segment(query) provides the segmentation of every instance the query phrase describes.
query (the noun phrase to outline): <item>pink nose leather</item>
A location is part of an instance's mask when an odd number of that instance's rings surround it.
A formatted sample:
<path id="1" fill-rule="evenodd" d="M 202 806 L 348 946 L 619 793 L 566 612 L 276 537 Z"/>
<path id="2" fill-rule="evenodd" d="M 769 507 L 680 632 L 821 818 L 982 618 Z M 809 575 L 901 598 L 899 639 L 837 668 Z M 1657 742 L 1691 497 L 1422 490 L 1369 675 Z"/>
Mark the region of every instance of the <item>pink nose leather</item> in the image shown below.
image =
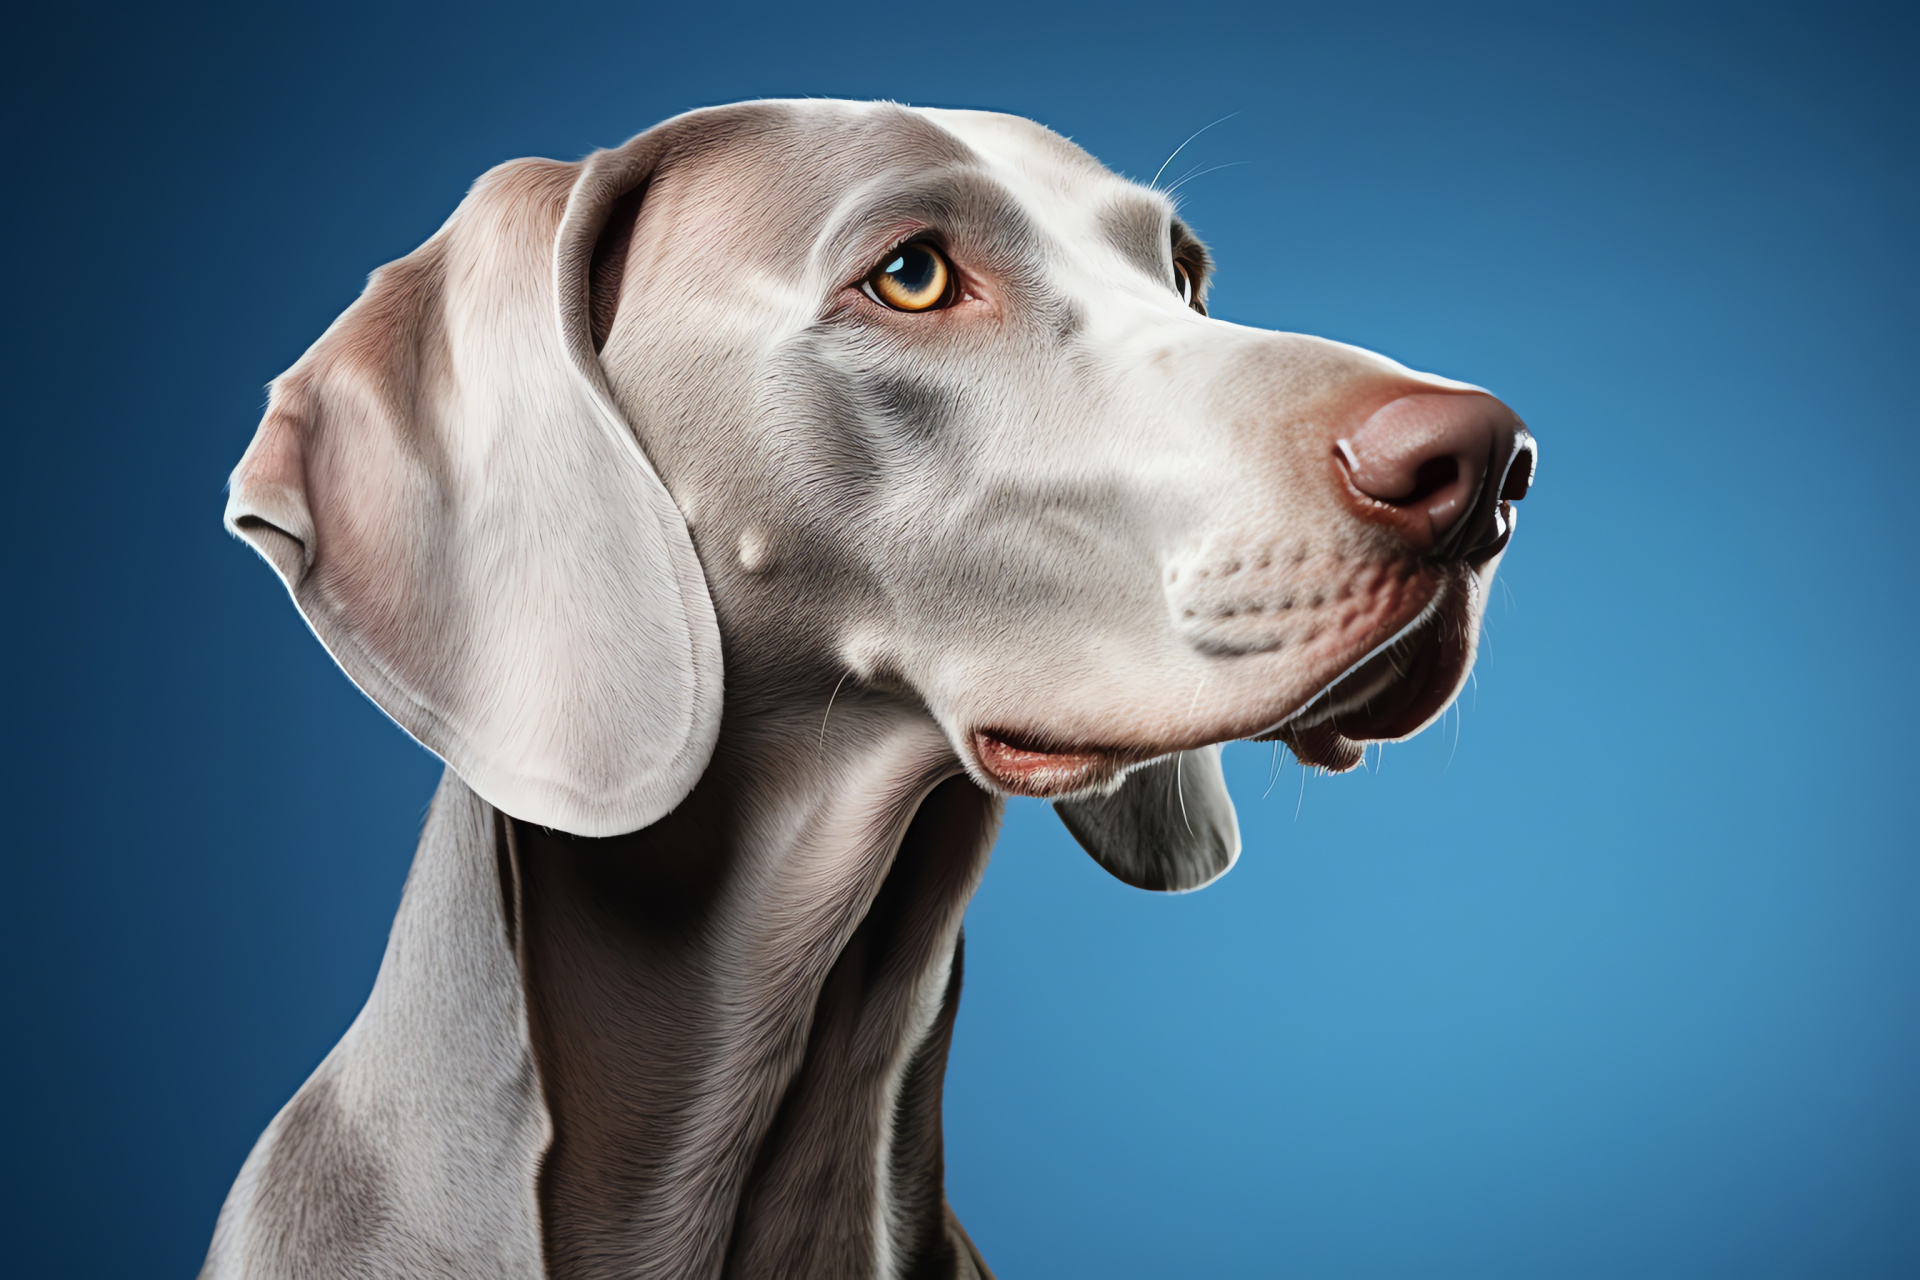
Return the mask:
<path id="1" fill-rule="evenodd" d="M 1336 448 L 1354 488 L 1386 509 L 1416 550 L 1445 559 L 1485 559 L 1503 547 L 1512 524 L 1511 502 L 1524 497 L 1532 480 L 1536 448 L 1528 430 L 1506 405 L 1486 394 L 1437 394 L 1404 395 L 1380 408 Z"/>

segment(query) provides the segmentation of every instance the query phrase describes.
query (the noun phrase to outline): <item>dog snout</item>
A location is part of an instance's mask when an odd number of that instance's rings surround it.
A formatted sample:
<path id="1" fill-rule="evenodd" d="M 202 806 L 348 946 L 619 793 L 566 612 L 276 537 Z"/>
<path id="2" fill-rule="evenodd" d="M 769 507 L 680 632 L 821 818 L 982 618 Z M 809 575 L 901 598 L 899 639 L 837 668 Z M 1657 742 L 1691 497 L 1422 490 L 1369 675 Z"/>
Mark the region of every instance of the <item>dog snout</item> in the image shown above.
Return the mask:
<path id="1" fill-rule="evenodd" d="M 1406 394 L 1375 410 L 1355 431 L 1335 442 L 1335 457 L 1365 517 L 1396 527 L 1416 552 L 1434 560 L 1483 562 L 1503 548 L 1513 525 L 1510 503 L 1524 497 L 1532 482 L 1537 450 L 1529 430 L 1505 404 L 1483 393 Z"/>

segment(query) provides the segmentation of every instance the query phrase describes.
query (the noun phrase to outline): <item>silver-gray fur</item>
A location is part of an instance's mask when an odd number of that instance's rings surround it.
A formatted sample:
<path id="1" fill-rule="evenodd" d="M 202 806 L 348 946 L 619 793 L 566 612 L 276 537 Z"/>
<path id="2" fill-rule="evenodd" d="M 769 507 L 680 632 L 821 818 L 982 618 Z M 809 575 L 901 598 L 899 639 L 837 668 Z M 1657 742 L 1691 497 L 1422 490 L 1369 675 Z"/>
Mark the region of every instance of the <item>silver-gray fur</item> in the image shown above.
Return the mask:
<path id="1" fill-rule="evenodd" d="M 989 1274 L 944 1201 L 939 1091 L 960 988 L 961 923 L 1009 793 L 1049 796 L 1093 855 L 1129 884 L 1187 891 L 1223 873 L 1240 849 L 1217 743 L 1277 732 L 1343 760 L 1340 730 L 1390 683 L 1401 636 L 1437 628 L 1451 665 L 1394 736 L 1436 715 L 1465 673 L 1492 564 L 1429 565 L 1329 485 L 1329 443 L 1342 425 L 1400 394 L 1473 390 L 1337 344 L 1205 318 L 1206 255 L 1164 196 L 1117 178 L 1067 141 L 1014 117 L 832 102 L 767 102 L 691 113 L 578 164 L 520 160 L 487 174 L 432 241 L 375 274 L 366 292 L 284 377 L 233 480 L 227 522 L 274 565 L 316 633 L 371 698 L 449 764 L 367 1009 L 258 1142 L 222 1212 L 204 1275 L 272 1280 L 329 1276 L 962 1278 Z M 956 305 L 926 316 L 891 313 L 861 287 L 876 260 L 913 235 L 934 236 L 960 275 Z"/>
<path id="2" fill-rule="evenodd" d="M 354 1275 L 520 1277 L 542 1275 L 536 1180 L 551 1135 L 529 1043 L 525 1002 L 503 918 L 498 878 L 490 856 L 497 815 L 449 772 L 435 797 L 373 993 L 346 1035 L 267 1130 L 244 1166 L 223 1210 L 204 1273 L 211 1276 L 328 1277 Z"/>

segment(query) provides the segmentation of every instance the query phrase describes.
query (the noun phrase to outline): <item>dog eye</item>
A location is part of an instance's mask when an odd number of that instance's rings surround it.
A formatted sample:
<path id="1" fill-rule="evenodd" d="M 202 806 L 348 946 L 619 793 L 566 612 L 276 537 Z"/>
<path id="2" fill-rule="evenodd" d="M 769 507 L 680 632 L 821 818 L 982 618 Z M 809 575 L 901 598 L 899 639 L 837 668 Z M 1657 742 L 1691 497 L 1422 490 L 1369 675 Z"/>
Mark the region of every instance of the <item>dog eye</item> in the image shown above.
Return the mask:
<path id="1" fill-rule="evenodd" d="M 868 277 L 867 284 L 872 296 L 889 307 L 906 312 L 921 312 L 934 309 L 948 302 L 953 275 L 947 260 L 936 249 L 924 243 L 908 243 L 889 253 Z"/>

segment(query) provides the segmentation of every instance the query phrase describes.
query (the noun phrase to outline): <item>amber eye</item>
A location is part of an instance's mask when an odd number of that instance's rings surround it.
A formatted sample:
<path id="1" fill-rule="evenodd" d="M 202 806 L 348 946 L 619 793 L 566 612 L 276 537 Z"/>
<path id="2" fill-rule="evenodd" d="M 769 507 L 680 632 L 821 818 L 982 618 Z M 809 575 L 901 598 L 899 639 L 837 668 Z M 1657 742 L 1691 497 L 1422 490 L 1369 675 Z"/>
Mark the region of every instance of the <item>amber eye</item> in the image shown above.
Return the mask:
<path id="1" fill-rule="evenodd" d="M 1177 261 L 1174 263 L 1175 279 L 1175 287 L 1185 305 L 1194 306 L 1194 291 L 1192 277 L 1186 265 Z"/>
<path id="2" fill-rule="evenodd" d="M 945 257 L 928 244 L 915 242 L 903 245 L 890 252 L 868 277 L 867 283 L 873 297 L 888 306 L 904 312 L 921 312 L 931 310 L 948 302 L 952 283 L 952 271 Z"/>

